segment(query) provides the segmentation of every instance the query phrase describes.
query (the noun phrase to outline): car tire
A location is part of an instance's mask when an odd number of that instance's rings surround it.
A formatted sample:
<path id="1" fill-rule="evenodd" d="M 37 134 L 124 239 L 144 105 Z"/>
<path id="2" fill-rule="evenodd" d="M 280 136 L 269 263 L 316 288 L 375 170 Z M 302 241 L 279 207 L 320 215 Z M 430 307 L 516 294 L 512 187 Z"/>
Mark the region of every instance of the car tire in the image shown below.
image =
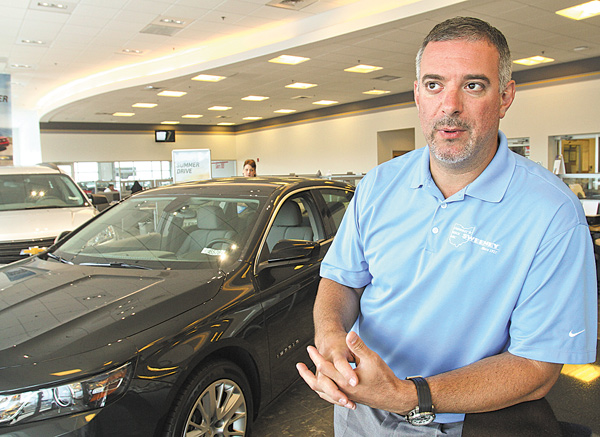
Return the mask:
<path id="1" fill-rule="evenodd" d="M 215 360 L 199 367 L 191 378 L 183 387 L 177 397 L 166 424 L 165 436 L 172 437 L 183 437 L 189 434 L 224 437 L 232 435 L 239 436 L 249 436 L 253 417 L 253 410 L 251 389 L 245 374 L 238 366 L 227 360 Z"/>

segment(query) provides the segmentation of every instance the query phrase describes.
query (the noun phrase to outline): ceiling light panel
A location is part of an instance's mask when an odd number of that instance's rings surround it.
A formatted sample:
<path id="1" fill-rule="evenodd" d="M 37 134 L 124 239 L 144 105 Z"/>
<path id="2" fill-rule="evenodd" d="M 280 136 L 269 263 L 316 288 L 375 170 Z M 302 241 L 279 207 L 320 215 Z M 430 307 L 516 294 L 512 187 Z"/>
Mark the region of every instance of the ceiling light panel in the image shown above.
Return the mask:
<path id="1" fill-rule="evenodd" d="M 320 101 L 313 102 L 313 104 L 318 105 L 322 105 L 324 106 L 331 105 L 339 103 L 338 101 L 330 100 L 318 100 Z"/>
<path id="2" fill-rule="evenodd" d="M 32 0 L 29 5 L 29 9 L 48 12 L 52 12 L 66 14 L 70 14 L 75 8 L 77 4 L 72 2 L 52 1 L 46 1 Z"/>
<path id="3" fill-rule="evenodd" d="M 264 96 L 260 96 L 250 95 L 245 97 L 244 97 L 240 100 L 249 101 L 263 101 L 269 99 L 269 97 Z"/>
<path id="4" fill-rule="evenodd" d="M 269 60 L 268 62 L 289 65 L 296 65 L 306 61 L 310 60 L 310 58 L 288 55 L 282 55 L 275 58 Z"/>
<path id="5" fill-rule="evenodd" d="M 193 119 L 197 119 L 203 117 L 203 115 L 199 114 L 186 114 L 182 116 L 182 118 Z"/>
<path id="6" fill-rule="evenodd" d="M 166 91 L 162 91 L 157 94 L 158 96 L 169 97 L 181 97 L 187 94 L 187 92 L 178 91 L 174 91 L 164 90 Z"/>
<path id="7" fill-rule="evenodd" d="M 192 80 L 199 81 L 214 82 L 218 82 L 227 78 L 224 76 L 213 75 L 205 74 L 201 74 L 192 78 Z"/>
<path id="8" fill-rule="evenodd" d="M 300 10 L 316 2 L 318 0 L 273 0 L 266 3 L 266 6 L 270 6 L 287 9 L 296 10 Z"/>
<path id="9" fill-rule="evenodd" d="M 526 66 L 530 66 L 537 65 L 543 63 L 555 62 L 554 61 L 554 59 L 542 56 L 533 56 L 528 58 L 524 58 L 513 61 L 513 63 Z"/>
<path id="10" fill-rule="evenodd" d="M 595 0 L 575 6 L 557 11 L 556 10 L 556 14 L 575 20 L 581 20 L 600 15 L 600 0 Z"/>
<path id="11" fill-rule="evenodd" d="M 360 73 L 370 73 L 374 71 L 380 70 L 383 68 L 381 67 L 362 64 L 360 64 L 343 70 L 347 72 Z"/>
<path id="12" fill-rule="evenodd" d="M 232 109 L 231 107 L 225 106 L 220 106 L 216 105 L 218 106 L 213 106 L 208 108 L 208 110 L 217 111 L 224 111 Z"/>
<path id="13" fill-rule="evenodd" d="M 295 82 L 285 86 L 286 88 L 299 89 L 307 89 L 318 86 L 316 85 L 318 84 L 307 83 L 299 82 Z"/>
<path id="14" fill-rule="evenodd" d="M 390 93 L 390 91 L 373 89 L 375 90 L 371 90 L 363 92 L 363 94 L 372 95 L 380 95 Z"/>
<path id="15" fill-rule="evenodd" d="M 292 113 L 297 112 L 296 110 L 292 109 L 278 109 L 280 110 L 275 110 L 274 113 L 284 114 L 288 114 Z"/>
<path id="16" fill-rule="evenodd" d="M 135 113 L 127 112 L 116 112 L 111 115 L 118 117 L 131 117 L 135 115 Z"/>
<path id="17" fill-rule="evenodd" d="M 148 109 L 156 107 L 158 105 L 155 103 L 136 103 L 132 105 L 132 107 L 139 108 L 146 108 Z"/>

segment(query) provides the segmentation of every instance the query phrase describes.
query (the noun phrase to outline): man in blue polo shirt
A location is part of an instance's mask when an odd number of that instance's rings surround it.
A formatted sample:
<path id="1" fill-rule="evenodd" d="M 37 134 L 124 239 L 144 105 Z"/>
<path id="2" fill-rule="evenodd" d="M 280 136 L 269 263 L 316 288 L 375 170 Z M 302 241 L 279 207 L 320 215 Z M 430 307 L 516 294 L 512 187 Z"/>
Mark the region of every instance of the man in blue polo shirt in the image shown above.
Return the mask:
<path id="1" fill-rule="evenodd" d="M 557 379 L 563 363 L 592 363 L 596 357 L 597 297 L 594 257 L 588 227 L 579 201 L 561 181 L 540 166 L 509 151 L 505 135 L 499 131 L 499 123 L 514 100 L 515 84 L 511 79 L 510 51 L 502 33 L 479 19 L 458 17 L 437 25 L 427 36 L 417 57 L 415 100 L 428 146 L 378 166 L 362 179 L 321 269 L 322 280 L 314 310 L 317 348 L 308 348 L 316 367 L 315 375 L 302 364 L 297 365 L 301 376 L 321 397 L 335 404 L 336 437 L 395 435 L 460 435 L 464 413 L 491 411 L 545 396 Z"/>

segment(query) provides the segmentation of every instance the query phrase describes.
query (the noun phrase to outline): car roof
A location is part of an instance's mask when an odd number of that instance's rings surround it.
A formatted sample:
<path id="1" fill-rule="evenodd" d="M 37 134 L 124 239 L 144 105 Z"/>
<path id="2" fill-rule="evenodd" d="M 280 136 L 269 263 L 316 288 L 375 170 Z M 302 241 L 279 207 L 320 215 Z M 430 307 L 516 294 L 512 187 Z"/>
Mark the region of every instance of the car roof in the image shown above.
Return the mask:
<path id="1" fill-rule="evenodd" d="M 160 192 L 167 194 L 172 191 L 185 190 L 199 188 L 218 187 L 237 188 L 242 191 L 246 192 L 255 189 L 262 189 L 264 194 L 265 191 L 272 192 L 279 190 L 286 191 L 310 187 L 319 187 L 324 188 L 331 187 L 354 190 L 354 186 L 344 182 L 318 178 L 296 177 L 284 177 L 269 176 L 265 177 L 232 177 L 183 182 L 154 188 L 137 194 L 157 194 Z"/>
<path id="2" fill-rule="evenodd" d="M 47 166 L 41 165 L 34 166 L 0 166 L 0 175 L 28 174 L 63 174 L 59 169 Z"/>

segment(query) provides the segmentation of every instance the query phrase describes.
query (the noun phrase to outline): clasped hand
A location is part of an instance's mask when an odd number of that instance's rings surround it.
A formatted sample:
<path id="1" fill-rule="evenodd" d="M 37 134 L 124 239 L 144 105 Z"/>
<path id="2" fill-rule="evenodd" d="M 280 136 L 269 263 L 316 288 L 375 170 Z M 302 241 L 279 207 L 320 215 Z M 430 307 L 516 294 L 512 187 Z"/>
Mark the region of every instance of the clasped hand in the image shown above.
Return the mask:
<path id="1" fill-rule="evenodd" d="M 345 336 L 345 345 L 340 341 L 331 343 L 321 351 L 312 346 L 308 346 L 308 353 L 316 368 L 314 374 L 302 363 L 297 363 L 297 369 L 300 375 L 313 391 L 328 402 L 352 409 L 356 409 L 356 403 L 364 404 L 374 408 L 405 414 L 411 409 L 412 402 L 410 389 L 412 384 L 397 378 L 389 367 L 378 354 L 368 348 L 362 340 L 355 332 L 351 331 Z M 355 368 L 351 367 L 350 362 L 355 363 Z"/>

